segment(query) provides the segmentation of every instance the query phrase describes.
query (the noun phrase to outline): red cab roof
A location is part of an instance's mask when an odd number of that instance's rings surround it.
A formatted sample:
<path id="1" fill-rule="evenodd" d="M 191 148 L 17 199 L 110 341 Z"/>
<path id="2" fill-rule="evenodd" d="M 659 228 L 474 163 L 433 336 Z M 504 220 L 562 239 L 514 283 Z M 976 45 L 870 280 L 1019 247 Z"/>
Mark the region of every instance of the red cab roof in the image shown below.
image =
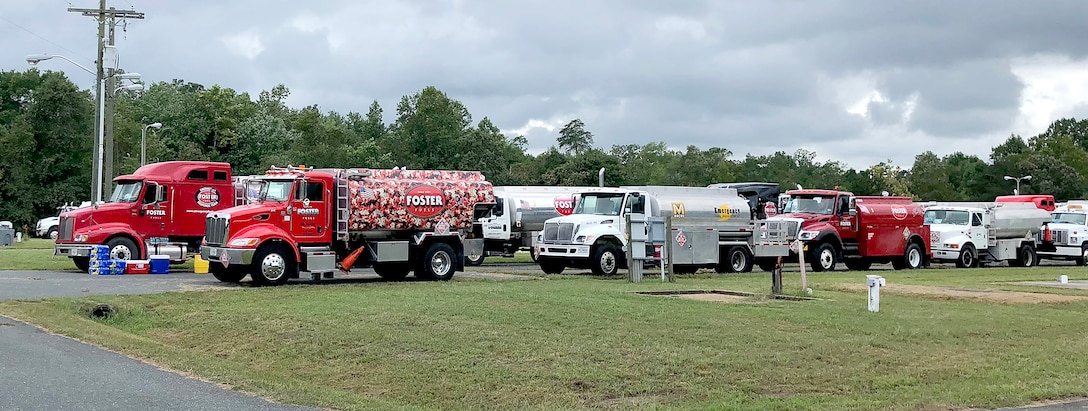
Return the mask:
<path id="1" fill-rule="evenodd" d="M 189 161 L 169 161 L 165 162 L 155 163 L 144 165 L 139 168 L 132 174 L 115 177 L 113 181 L 124 180 L 143 180 L 148 178 L 157 179 L 169 179 L 177 181 L 183 180 L 187 177 L 189 172 L 193 170 L 205 169 L 209 171 L 230 171 L 230 164 L 223 162 Z"/>

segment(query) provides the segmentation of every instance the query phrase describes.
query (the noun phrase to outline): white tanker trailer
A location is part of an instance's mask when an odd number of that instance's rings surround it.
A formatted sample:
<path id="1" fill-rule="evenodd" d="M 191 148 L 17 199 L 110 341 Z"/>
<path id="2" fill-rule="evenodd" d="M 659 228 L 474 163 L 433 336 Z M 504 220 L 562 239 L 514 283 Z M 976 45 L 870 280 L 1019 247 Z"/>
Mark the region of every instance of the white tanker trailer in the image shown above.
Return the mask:
<path id="1" fill-rule="evenodd" d="M 499 186 L 494 188 L 496 203 L 490 214 L 477 220 L 474 225 L 474 236 L 484 239 L 484 254 L 475 256 L 466 255 L 466 264 L 475 266 L 482 264 L 485 257 L 490 256 L 512 257 L 517 250 L 527 249 L 535 262 L 536 256 L 532 246 L 539 232 L 543 230 L 544 224 L 547 219 L 572 214 L 576 200 L 575 193 L 593 187 L 563 186 Z"/>
<path id="2" fill-rule="evenodd" d="M 1050 212 L 1037 208 L 1033 203 L 964 203 L 949 205 L 937 203 L 926 208 L 924 219 L 931 231 L 931 245 L 934 261 L 953 261 L 960 268 L 976 267 L 981 263 L 1008 261 L 1011 266 L 1029 267 L 1038 263 L 1037 246 L 1037 236 L 1042 225 L 1051 219 Z"/>
<path id="3" fill-rule="evenodd" d="M 537 262 L 545 273 L 558 274 L 568 267 L 592 269 L 596 275 L 613 275 L 620 268 L 626 268 L 627 236 L 626 217 L 629 213 L 658 217 L 671 217 L 672 232 L 666 234 L 672 249 L 668 259 L 675 272 L 693 272 L 700 268 L 713 268 L 719 272 L 749 272 L 754 260 L 789 255 L 789 242 L 795 239 L 801 221 L 789 219 L 772 221 L 752 219 L 750 203 L 733 188 L 658 186 L 626 186 L 618 188 L 591 188 L 578 193 L 579 198 L 572 214 L 547 220 L 537 246 Z"/>

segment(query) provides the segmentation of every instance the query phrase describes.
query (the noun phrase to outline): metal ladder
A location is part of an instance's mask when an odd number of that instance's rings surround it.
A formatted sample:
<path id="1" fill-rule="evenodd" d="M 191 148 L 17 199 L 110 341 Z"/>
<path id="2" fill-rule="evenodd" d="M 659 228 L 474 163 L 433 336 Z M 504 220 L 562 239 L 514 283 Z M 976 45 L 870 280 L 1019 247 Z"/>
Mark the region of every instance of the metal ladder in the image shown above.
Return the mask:
<path id="1" fill-rule="evenodd" d="M 347 240 L 349 231 L 350 201 L 350 196 L 348 180 L 344 178 L 337 178 L 336 183 L 336 190 L 335 233 L 337 239 Z"/>

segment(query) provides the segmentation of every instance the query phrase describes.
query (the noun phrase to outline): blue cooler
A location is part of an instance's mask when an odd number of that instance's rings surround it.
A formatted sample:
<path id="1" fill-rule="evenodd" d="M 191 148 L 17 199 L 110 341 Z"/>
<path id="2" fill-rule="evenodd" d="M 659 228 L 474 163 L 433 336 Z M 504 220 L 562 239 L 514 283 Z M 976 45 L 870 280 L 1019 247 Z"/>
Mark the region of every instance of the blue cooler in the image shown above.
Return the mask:
<path id="1" fill-rule="evenodd" d="M 149 257 L 150 263 L 150 274 L 168 274 L 169 270 L 169 265 L 170 261 L 168 255 L 152 255 Z"/>

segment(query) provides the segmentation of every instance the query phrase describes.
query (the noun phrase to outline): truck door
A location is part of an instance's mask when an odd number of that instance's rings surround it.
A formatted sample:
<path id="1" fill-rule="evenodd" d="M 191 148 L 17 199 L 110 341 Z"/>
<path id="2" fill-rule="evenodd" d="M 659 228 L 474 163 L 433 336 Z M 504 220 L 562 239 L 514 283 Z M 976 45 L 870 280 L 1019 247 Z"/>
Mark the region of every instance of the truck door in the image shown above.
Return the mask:
<path id="1" fill-rule="evenodd" d="M 857 241 L 858 223 L 858 218 L 856 213 L 851 213 L 851 197 L 842 195 L 836 197 L 836 207 L 835 212 L 832 218 L 832 223 L 836 225 L 840 236 L 845 241 Z"/>
<path id="2" fill-rule="evenodd" d="M 299 180 L 291 204 L 293 216 L 291 220 L 292 234 L 299 243 L 318 243 L 327 242 L 328 231 L 331 227 L 328 220 L 331 213 L 327 208 L 328 200 L 324 182 L 316 180 Z"/>
<path id="3" fill-rule="evenodd" d="M 984 222 L 982 213 L 972 211 L 971 216 L 970 237 L 976 248 L 984 248 L 996 246 L 996 229 L 994 235 L 989 234 L 990 228 Z"/>
<path id="4" fill-rule="evenodd" d="M 164 241 L 167 234 L 167 228 L 171 222 L 171 199 L 169 193 L 169 187 L 148 181 L 144 185 L 144 191 L 133 228 L 144 237 L 145 241 L 157 242 Z"/>
<path id="5" fill-rule="evenodd" d="M 490 217 L 483 221 L 482 231 L 484 239 L 505 240 L 511 239 L 512 204 L 513 202 L 511 197 L 496 197 L 496 204 Z"/>

